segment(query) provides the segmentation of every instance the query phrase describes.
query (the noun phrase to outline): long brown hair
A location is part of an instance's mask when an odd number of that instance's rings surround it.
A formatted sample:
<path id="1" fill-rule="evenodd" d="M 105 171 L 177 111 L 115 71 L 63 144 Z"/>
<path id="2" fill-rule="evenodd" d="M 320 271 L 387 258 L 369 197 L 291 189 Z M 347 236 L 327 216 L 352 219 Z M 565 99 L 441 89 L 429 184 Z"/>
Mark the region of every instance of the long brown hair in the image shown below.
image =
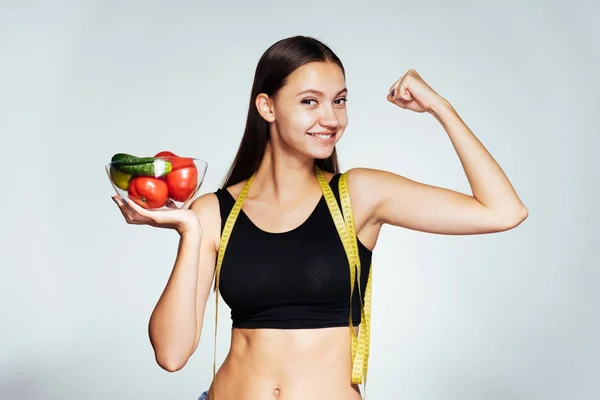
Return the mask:
<path id="1" fill-rule="evenodd" d="M 267 143 L 269 139 L 269 123 L 262 118 L 255 105 L 255 99 L 260 93 L 264 93 L 271 97 L 275 96 L 279 90 L 285 83 L 288 76 L 298 68 L 310 62 L 319 61 L 328 61 L 337 64 L 345 75 L 345 70 L 340 60 L 328 46 L 315 38 L 304 36 L 295 36 L 280 40 L 267 49 L 258 62 L 255 73 L 245 129 L 235 158 L 223 182 L 222 189 L 237 183 L 250 177 L 258 168 L 264 156 Z M 337 174 L 340 170 L 336 148 L 327 159 L 315 160 L 315 164 L 324 170 Z"/>

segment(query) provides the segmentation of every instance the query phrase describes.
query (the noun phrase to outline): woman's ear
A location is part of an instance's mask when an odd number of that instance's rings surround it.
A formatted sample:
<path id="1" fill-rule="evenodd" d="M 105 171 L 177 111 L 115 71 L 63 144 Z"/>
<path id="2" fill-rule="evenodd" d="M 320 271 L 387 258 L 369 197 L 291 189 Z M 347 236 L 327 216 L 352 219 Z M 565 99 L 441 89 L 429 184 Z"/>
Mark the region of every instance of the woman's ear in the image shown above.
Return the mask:
<path id="1" fill-rule="evenodd" d="M 274 121 L 275 117 L 274 106 L 272 101 L 269 96 L 261 92 L 256 98 L 255 103 L 257 109 L 259 113 L 263 119 L 270 123 Z"/>

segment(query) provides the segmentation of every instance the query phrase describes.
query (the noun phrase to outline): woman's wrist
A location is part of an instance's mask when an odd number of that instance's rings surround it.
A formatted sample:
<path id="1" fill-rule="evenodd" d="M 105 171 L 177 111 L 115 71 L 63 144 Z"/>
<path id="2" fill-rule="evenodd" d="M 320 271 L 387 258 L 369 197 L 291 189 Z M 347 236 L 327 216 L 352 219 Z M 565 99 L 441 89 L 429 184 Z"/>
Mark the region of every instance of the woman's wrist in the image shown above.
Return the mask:
<path id="1" fill-rule="evenodd" d="M 200 222 L 195 214 L 191 215 L 193 216 L 187 218 L 179 223 L 176 229 L 180 236 L 184 237 L 185 236 L 201 236 L 202 228 Z"/>

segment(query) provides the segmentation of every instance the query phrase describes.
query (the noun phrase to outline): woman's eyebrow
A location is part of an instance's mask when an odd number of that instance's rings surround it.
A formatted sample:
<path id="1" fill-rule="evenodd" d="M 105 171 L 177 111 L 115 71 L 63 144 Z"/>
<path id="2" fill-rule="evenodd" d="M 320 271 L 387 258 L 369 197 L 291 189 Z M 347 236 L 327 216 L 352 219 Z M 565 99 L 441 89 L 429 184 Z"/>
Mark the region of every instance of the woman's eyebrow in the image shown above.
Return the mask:
<path id="1" fill-rule="evenodd" d="M 321 96 L 325 96 L 326 95 L 322 92 L 318 90 L 314 89 L 308 89 L 297 93 L 296 97 L 301 95 L 310 93 Z M 345 92 L 347 93 L 348 92 L 347 88 L 344 88 L 338 92 L 336 96 L 341 94 Z"/>

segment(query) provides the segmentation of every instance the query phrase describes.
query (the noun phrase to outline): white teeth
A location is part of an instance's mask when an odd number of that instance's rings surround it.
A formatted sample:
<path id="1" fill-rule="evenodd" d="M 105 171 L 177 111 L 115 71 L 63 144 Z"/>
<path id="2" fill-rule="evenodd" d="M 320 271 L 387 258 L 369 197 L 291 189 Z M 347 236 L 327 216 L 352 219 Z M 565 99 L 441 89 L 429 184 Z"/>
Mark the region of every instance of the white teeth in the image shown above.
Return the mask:
<path id="1" fill-rule="evenodd" d="M 334 135 L 332 134 L 324 134 L 310 133 L 310 135 L 324 139 L 328 139 L 332 137 Z"/>

